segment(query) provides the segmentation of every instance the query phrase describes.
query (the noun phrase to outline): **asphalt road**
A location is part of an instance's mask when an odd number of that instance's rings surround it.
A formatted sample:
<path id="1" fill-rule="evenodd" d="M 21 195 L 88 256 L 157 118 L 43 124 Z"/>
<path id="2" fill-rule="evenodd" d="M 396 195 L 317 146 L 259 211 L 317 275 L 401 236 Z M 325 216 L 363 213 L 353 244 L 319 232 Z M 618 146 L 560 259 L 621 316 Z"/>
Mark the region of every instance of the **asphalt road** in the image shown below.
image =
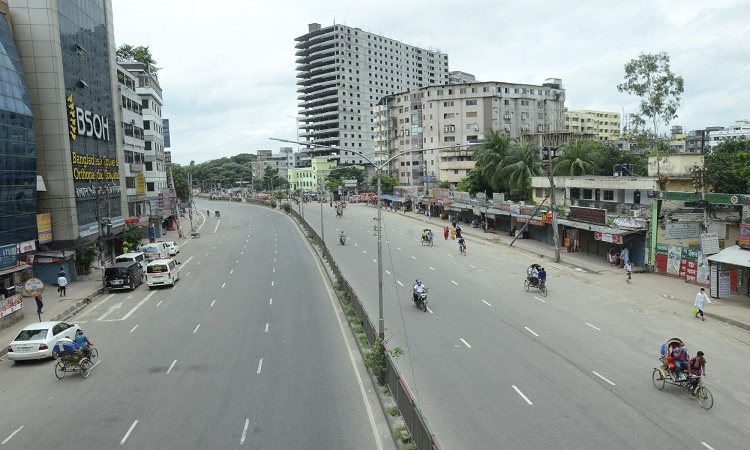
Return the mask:
<path id="1" fill-rule="evenodd" d="M 745 423 L 750 414 L 750 383 L 745 375 L 750 357 L 750 336 L 742 330 L 667 313 L 659 307 L 660 295 L 627 284 L 612 285 L 610 279 L 552 263 L 547 267 L 549 296 L 545 298 L 533 289 L 526 293 L 522 285 L 527 265 L 535 261 L 533 255 L 504 246 L 468 240 L 468 255 L 460 256 L 456 241 L 443 241 L 441 231 L 436 229 L 435 247 L 419 246 L 422 223 L 398 213 L 384 213 L 384 321 L 390 345 L 402 347 L 407 354 L 397 362 L 444 449 L 494 449 L 498 448 L 723 449 L 746 448 L 750 433 Z M 342 219 L 336 219 L 334 209 L 325 203 L 322 208 L 327 246 L 364 303 L 374 323 L 378 323 L 377 250 L 373 228 L 377 211 L 365 205 L 349 204 Z M 716 400 L 713 409 L 705 412 L 695 399 L 673 385 L 657 392 L 651 378 L 663 340 L 681 336 L 692 354 L 703 349 L 708 361 L 706 384 Z M 430 287 L 428 313 L 418 310 L 410 300 L 410 288 L 418 277 Z M 320 204 L 306 204 L 304 217 L 315 228 L 320 229 Z M 338 245 L 338 231 L 344 230 L 350 239 L 345 246 Z"/>
<path id="2" fill-rule="evenodd" d="M 250 205 L 221 203 L 221 219 L 210 218 L 200 231 L 202 236 L 180 247 L 181 278 L 175 286 L 149 290 L 145 284 L 130 292 L 114 293 L 96 301 L 74 319 L 100 350 L 99 362 L 86 380 L 71 372 L 62 381 L 55 378 L 52 361 L 24 363 L 1 362 L 0 371 L 3 418 L 0 422 L 0 448 L 100 449 L 104 448 L 171 449 L 281 448 L 288 449 L 360 449 L 393 448 L 386 425 L 345 319 L 302 232 L 284 213 Z M 200 210 L 213 209 L 215 203 L 199 202 Z"/>

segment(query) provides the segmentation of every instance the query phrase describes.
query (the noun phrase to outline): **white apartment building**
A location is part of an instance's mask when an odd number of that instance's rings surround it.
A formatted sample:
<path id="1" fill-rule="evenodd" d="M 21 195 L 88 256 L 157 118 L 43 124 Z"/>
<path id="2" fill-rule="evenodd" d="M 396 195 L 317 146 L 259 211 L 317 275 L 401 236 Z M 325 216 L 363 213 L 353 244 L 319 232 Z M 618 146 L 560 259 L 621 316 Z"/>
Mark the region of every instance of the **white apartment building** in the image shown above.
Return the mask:
<path id="1" fill-rule="evenodd" d="M 473 152 L 470 145 L 484 142 L 487 130 L 503 130 L 513 139 L 536 133 L 558 133 L 563 131 L 563 116 L 565 93 L 560 79 L 548 79 L 542 85 L 496 82 L 481 82 L 419 88 L 389 96 L 378 106 L 375 126 L 378 131 L 376 151 L 380 154 L 395 155 L 406 151 L 423 150 L 396 158 L 391 165 L 391 175 L 402 184 L 411 185 L 447 181 L 455 185 L 474 167 Z"/>
<path id="2" fill-rule="evenodd" d="M 375 128 L 373 122 L 373 111 L 381 97 L 433 85 L 443 85 L 448 82 L 449 66 L 448 55 L 439 51 L 417 47 L 355 28 L 337 24 L 325 27 L 313 22 L 308 27 L 308 33 L 295 39 L 300 118 L 300 140 L 324 146 L 305 149 L 311 157 L 339 153 L 343 164 L 367 164 L 367 160 L 355 153 L 360 152 L 372 160 L 375 140 Z"/>
<path id="3" fill-rule="evenodd" d="M 589 110 L 570 110 L 566 109 L 564 112 L 565 126 L 565 131 L 580 133 L 595 134 L 600 141 L 613 141 L 619 139 L 621 127 L 621 114 L 617 112 Z"/>
<path id="4" fill-rule="evenodd" d="M 750 139 L 750 120 L 738 120 L 733 124 L 721 130 L 713 130 L 709 132 L 709 137 L 708 142 L 710 151 L 723 141 L 733 138 L 739 139 L 743 138 Z"/>
<path id="5" fill-rule="evenodd" d="M 166 217 L 172 212 L 172 192 L 168 185 L 163 133 L 162 116 L 161 112 L 163 104 L 162 90 L 159 84 L 157 76 L 150 73 L 144 64 L 136 62 L 121 62 L 120 66 L 135 76 L 138 81 L 135 90 L 140 99 L 143 120 L 144 142 L 144 166 L 145 192 L 147 204 L 148 214 L 154 216 Z"/>
<path id="6" fill-rule="evenodd" d="M 145 147 L 143 117 L 141 99 L 135 90 L 138 83 L 138 77 L 118 64 L 117 69 L 117 75 L 120 97 L 120 106 L 122 118 L 121 124 L 124 150 L 124 158 L 121 165 L 125 180 L 128 212 L 126 217 L 133 218 L 147 217 L 148 211 L 145 204 L 146 200 L 145 167 Z M 148 225 L 147 219 L 143 225 Z"/>

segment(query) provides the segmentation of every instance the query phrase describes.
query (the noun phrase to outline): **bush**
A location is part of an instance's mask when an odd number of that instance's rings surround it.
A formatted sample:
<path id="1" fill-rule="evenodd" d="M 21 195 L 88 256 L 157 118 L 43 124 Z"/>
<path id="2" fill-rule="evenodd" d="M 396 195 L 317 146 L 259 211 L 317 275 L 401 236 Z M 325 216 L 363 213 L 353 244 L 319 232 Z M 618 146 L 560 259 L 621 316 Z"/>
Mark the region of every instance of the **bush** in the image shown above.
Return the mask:
<path id="1" fill-rule="evenodd" d="M 391 416 L 397 416 L 399 413 L 398 408 L 395 406 L 392 406 L 388 407 L 388 414 Z"/>
<path id="2" fill-rule="evenodd" d="M 286 214 L 290 213 L 291 209 L 291 205 L 288 203 L 283 203 L 282 205 L 282 209 Z"/>
<path id="3" fill-rule="evenodd" d="M 93 244 L 89 244 L 84 246 L 77 249 L 76 254 L 75 260 L 77 265 L 82 269 L 84 274 L 88 274 L 94 261 L 98 258 L 99 254 L 97 247 Z"/>
<path id="4" fill-rule="evenodd" d="M 365 365 L 372 370 L 380 385 L 385 385 L 386 367 L 385 343 L 383 339 L 379 337 L 375 342 L 370 351 L 365 354 Z M 405 353 L 399 346 L 387 352 L 392 358 L 396 359 Z"/>

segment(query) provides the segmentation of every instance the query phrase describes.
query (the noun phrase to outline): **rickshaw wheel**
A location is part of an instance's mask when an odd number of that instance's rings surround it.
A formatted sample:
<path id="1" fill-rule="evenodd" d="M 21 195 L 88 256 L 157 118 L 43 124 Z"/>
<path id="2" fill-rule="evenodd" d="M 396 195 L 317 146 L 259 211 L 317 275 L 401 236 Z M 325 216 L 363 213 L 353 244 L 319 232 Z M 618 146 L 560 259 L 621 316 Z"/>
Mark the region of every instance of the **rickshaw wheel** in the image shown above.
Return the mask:
<path id="1" fill-rule="evenodd" d="M 653 382 L 654 386 L 657 390 L 661 390 L 664 388 L 665 384 L 665 380 L 660 371 L 657 367 L 653 372 L 652 377 Z"/>
<path id="2" fill-rule="evenodd" d="M 89 376 L 90 372 L 91 365 L 88 359 L 82 359 L 80 363 L 80 373 L 82 378 L 86 378 Z"/>
<path id="3" fill-rule="evenodd" d="M 540 289 L 541 290 L 544 297 L 547 297 L 547 290 L 546 285 L 542 285 Z"/>
<path id="4" fill-rule="evenodd" d="M 530 284 L 527 278 L 524 282 L 524 286 L 526 293 L 527 291 L 528 293 Z"/>
<path id="5" fill-rule="evenodd" d="M 701 386 L 697 388 L 696 393 L 699 403 L 705 410 L 709 410 L 713 405 L 713 396 L 707 388 Z"/>
<path id="6" fill-rule="evenodd" d="M 65 375 L 66 371 L 66 366 L 64 361 L 60 360 L 55 365 L 55 374 L 58 379 L 62 379 Z"/>

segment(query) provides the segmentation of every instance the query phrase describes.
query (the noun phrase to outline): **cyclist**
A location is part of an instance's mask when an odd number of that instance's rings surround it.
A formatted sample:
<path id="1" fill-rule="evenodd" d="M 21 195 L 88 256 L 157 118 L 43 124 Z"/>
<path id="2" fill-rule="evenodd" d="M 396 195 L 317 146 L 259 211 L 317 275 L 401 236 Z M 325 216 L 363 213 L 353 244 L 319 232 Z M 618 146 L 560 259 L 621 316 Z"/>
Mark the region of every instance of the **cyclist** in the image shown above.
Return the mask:
<path id="1" fill-rule="evenodd" d="M 540 287 L 544 287 L 546 280 L 546 271 L 544 267 L 541 267 L 538 272 L 537 275 L 539 281 Z"/>
<path id="2" fill-rule="evenodd" d="M 466 245 L 465 241 L 463 237 L 460 237 L 458 241 L 459 246 L 459 250 L 461 253 L 465 253 L 466 249 Z"/>
<path id="3" fill-rule="evenodd" d="M 75 342 L 80 348 L 85 356 L 88 358 L 90 357 L 90 351 L 89 347 L 93 345 L 87 337 L 83 333 L 82 329 L 78 329 L 76 333 Z"/>

